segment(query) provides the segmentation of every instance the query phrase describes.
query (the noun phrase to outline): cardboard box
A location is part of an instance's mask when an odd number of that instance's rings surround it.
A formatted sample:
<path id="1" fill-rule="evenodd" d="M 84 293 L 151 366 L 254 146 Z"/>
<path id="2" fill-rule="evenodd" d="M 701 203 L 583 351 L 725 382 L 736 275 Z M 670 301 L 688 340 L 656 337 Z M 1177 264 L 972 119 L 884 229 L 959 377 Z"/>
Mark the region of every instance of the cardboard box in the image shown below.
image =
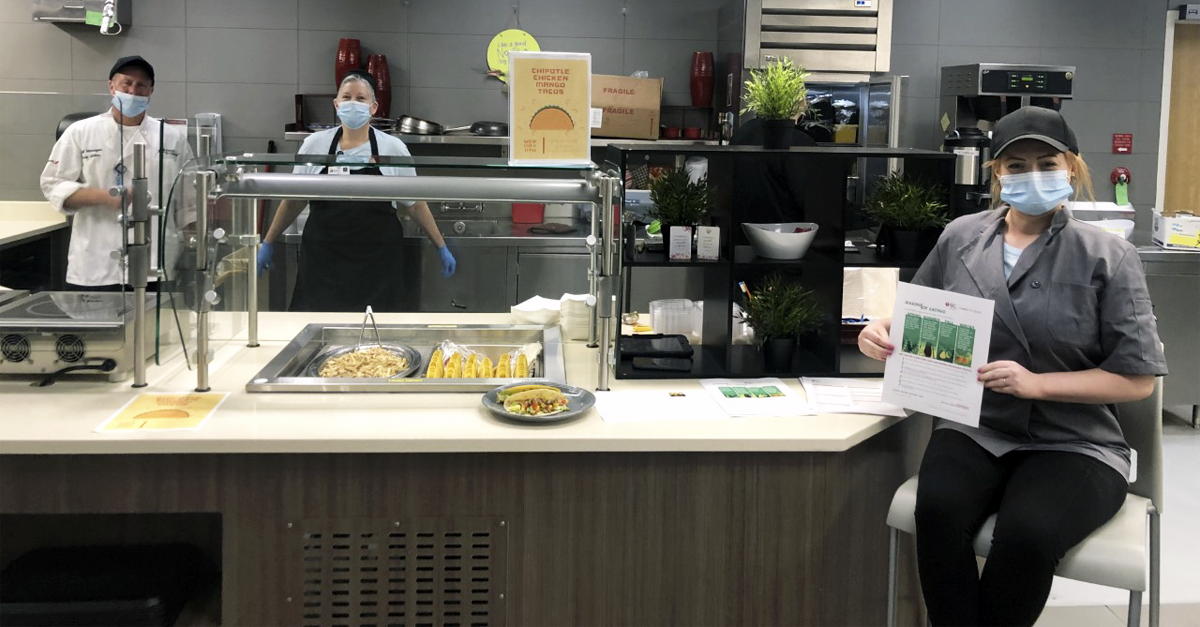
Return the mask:
<path id="1" fill-rule="evenodd" d="M 601 126 L 592 130 L 593 137 L 604 137 L 646 139 L 657 139 L 659 135 L 661 98 L 663 82 L 661 78 L 649 79 L 593 74 L 592 79 L 592 107 L 603 109 Z"/>
<path id="2" fill-rule="evenodd" d="M 1153 217 L 1153 227 L 1152 236 L 1153 242 L 1161 247 L 1169 249 L 1192 250 L 1200 250 L 1200 217 L 1179 213 L 1172 216 L 1164 216 L 1159 210 L 1155 210 Z"/>

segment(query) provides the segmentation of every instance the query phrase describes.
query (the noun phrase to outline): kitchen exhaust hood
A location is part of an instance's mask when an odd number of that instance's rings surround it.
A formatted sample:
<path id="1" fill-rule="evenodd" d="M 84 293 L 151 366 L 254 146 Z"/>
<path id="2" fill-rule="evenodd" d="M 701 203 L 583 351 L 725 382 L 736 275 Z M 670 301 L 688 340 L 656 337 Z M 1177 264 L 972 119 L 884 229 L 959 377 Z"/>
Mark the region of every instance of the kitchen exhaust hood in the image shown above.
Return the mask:
<path id="1" fill-rule="evenodd" d="M 890 69 L 891 29 L 893 0 L 746 0 L 745 5 L 744 58 L 746 67 L 762 67 L 775 58 L 788 57 L 814 74 L 858 74 L 860 79 L 866 79 L 868 74 L 886 72 Z"/>

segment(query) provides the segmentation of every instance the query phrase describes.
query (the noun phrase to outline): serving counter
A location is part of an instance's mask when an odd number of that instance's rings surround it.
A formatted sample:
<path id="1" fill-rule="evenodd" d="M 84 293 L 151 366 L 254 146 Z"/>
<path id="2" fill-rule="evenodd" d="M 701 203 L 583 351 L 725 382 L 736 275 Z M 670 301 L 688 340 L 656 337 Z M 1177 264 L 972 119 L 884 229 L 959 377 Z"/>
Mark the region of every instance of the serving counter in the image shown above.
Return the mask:
<path id="1" fill-rule="evenodd" d="M 738 418 L 720 421 L 665 420 L 609 424 L 594 410 L 570 422 L 533 426 L 500 421 L 484 409 L 478 393 L 385 394 L 247 393 L 244 386 L 306 323 L 351 321 L 344 315 L 263 313 L 258 349 L 230 340 L 217 348 L 210 366 L 212 391 L 230 394 L 200 431 L 96 433 L 94 429 L 138 392 L 126 385 L 76 379 L 34 389 L 27 380 L 0 380 L 6 407 L 0 419 L 0 513 L 5 531 L 0 557 L 4 564 L 32 546 L 171 539 L 196 542 L 223 568 L 210 625 L 432 624 L 491 625 L 882 624 L 886 608 L 887 506 L 894 489 L 913 471 L 927 427 L 918 421 L 868 415 Z M 181 393 L 193 390 L 197 377 L 178 359 L 149 369 L 147 393 Z M 582 342 L 564 345 L 568 383 L 594 389 L 599 356 Z M 696 381 L 613 381 L 612 393 L 638 389 L 700 390 Z M 438 317 L 438 323 L 509 323 L 507 314 L 464 314 Z M 912 576 L 902 586 L 902 615 L 919 621 Z M 419 314 L 378 314 L 379 323 L 429 323 Z"/>

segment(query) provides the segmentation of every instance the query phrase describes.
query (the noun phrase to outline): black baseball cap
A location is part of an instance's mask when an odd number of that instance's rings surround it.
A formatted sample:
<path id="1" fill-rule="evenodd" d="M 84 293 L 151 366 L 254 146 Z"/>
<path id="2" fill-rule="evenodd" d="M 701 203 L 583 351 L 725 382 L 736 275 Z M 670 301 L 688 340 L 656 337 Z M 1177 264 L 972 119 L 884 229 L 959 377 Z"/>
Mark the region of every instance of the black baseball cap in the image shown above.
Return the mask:
<path id="1" fill-rule="evenodd" d="M 110 71 L 109 78 L 111 80 L 113 76 L 128 66 L 133 66 L 141 69 L 147 73 L 153 86 L 155 79 L 155 75 L 153 67 L 143 58 L 137 55 L 131 55 L 119 59 L 115 62 Z"/>
<path id="2" fill-rule="evenodd" d="M 1025 139 L 1037 139 L 1063 152 L 1069 151 L 1079 155 L 1079 149 L 1076 137 L 1059 111 L 1039 106 L 1024 106 L 998 120 L 992 130 L 993 155 L 1000 155 L 1011 143 Z"/>
<path id="3" fill-rule="evenodd" d="M 370 86 L 372 90 L 378 98 L 378 86 L 375 77 L 365 70 L 357 69 L 352 69 L 346 72 L 346 76 L 354 75 L 363 78 Z M 343 76 L 343 81 L 346 79 Z M 340 90 L 340 84 L 338 86 Z"/>

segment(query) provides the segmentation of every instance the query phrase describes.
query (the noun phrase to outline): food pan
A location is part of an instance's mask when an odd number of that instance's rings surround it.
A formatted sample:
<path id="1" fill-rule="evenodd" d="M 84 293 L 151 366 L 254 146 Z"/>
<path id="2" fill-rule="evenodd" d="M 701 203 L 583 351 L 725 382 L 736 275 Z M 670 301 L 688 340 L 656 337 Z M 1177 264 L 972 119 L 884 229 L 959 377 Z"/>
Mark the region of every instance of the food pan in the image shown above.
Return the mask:
<path id="1" fill-rule="evenodd" d="M 388 377 L 379 378 L 401 378 L 409 376 L 420 369 L 422 360 L 420 353 L 412 347 L 396 344 L 366 344 L 356 345 L 331 346 L 317 353 L 304 370 L 307 377 L 320 377 L 320 371 L 329 360 L 358 350 L 363 350 L 379 346 L 396 356 L 406 360 L 408 366 Z"/>

